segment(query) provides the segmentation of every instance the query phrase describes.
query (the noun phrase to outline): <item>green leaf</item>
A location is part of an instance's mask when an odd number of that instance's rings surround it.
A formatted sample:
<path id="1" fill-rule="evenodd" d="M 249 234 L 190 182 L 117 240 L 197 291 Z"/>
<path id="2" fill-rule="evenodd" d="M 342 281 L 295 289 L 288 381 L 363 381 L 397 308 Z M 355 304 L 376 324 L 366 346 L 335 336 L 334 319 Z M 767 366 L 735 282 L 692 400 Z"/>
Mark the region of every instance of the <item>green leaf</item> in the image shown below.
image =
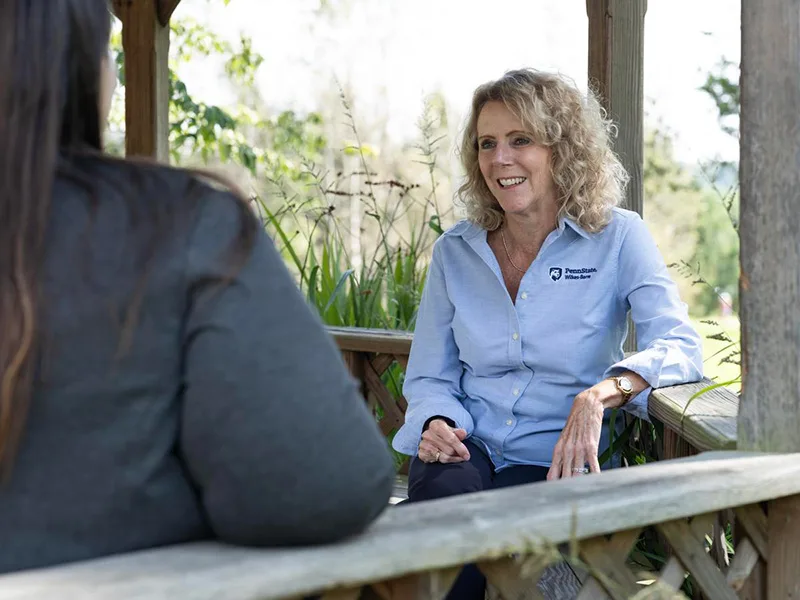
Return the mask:
<path id="1" fill-rule="evenodd" d="M 737 376 L 737 377 L 728 381 L 716 383 L 705 387 L 692 395 L 687 402 L 681 415 L 681 421 L 683 420 L 689 407 L 694 400 L 704 394 L 716 389 L 730 385 L 736 384 L 741 382 L 741 376 Z"/>
<path id="2" fill-rule="evenodd" d="M 440 223 L 440 219 L 438 215 L 432 215 L 428 222 L 428 226 L 433 230 L 439 235 L 442 235 L 444 232 L 442 228 Z"/>
<path id="3" fill-rule="evenodd" d="M 616 437 L 617 448 L 623 447 L 628 441 L 635 427 L 636 422 L 633 418 L 620 435 Z M 613 455 L 613 446 L 609 444 L 609 447 L 598 457 L 598 461 L 601 466 L 607 463 Z"/>
<path id="4" fill-rule="evenodd" d="M 323 310 L 323 314 L 327 312 L 333 304 L 341 292 L 347 280 L 353 273 L 353 269 L 349 269 L 342 274 L 337 282 L 335 287 L 324 309 Z"/>

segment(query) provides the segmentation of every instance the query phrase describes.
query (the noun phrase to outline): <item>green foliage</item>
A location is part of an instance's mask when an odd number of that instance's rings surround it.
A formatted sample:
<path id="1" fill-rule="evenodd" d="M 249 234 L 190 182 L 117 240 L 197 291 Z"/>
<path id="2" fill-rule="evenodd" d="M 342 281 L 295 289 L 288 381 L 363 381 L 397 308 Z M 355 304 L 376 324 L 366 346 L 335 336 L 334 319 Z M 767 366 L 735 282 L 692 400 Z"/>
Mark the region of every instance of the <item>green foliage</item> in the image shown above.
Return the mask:
<path id="1" fill-rule="evenodd" d="M 199 159 L 203 163 L 214 161 L 233 162 L 242 166 L 255 176 L 263 170 L 268 177 L 299 181 L 303 179 L 301 164 L 302 160 L 319 158 L 326 145 L 321 129 L 321 118 L 316 112 L 304 117 L 290 110 L 274 116 L 261 116 L 260 112 L 244 106 L 228 109 L 195 100 L 185 83 L 177 75 L 178 68 L 193 58 L 213 56 L 222 57 L 229 84 L 238 89 L 253 89 L 257 71 L 265 59 L 253 50 L 252 40 L 242 35 L 237 45 L 233 45 L 191 18 L 171 20 L 171 50 L 169 76 L 169 143 L 171 160 L 176 163 Z M 116 30 L 112 36 L 111 45 L 118 68 L 120 86 L 125 87 L 124 55 L 120 30 Z M 116 128 L 123 128 L 118 114 Z"/>
<path id="2" fill-rule="evenodd" d="M 700 89 L 710 96 L 715 103 L 718 111 L 718 117 L 721 129 L 730 135 L 738 138 L 738 124 L 740 112 L 740 92 L 738 80 L 739 65 L 723 57 L 712 72 L 708 73 L 705 82 Z"/>
<path id="3" fill-rule="evenodd" d="M 434 230 L 423 225 L 413 225 L 409 237 L 405 239 L 396 234 L 397 216 L 383 207 L 392 205 L 392 197 L 399 203 L 414 188 L 394 181 L 371 181 L 370 188 L 384 194 L 388 200 L 377 204 L 380 212 L 370 213 L 379 226 L 372 251 L 355 258 L 348 249 L 348 239 L 352 233 L 338 216 L 335 203 L 342 197 L 358 201 L 359 209 L 369 211 L 370 207 L 357 192 L 343 192 L 332 197 L 335 190 L 329 181 L 316 179 L 320 175 L 309 170 L 308 177 L 314 181 L 322 198 L 308 199 L 300 205 L 279 188 L 277 193 L 282 201 L 275 211 L 259 198 L 261 208 L 266 217 L 269 229 L 279 242 L 280 249 L 298 276 L 301 288 L 310 304 L 316 308 L 325 323 L 330 325 L 412 330 L 427 271 L 425 252 L 434 238 Z M 320 205 L 319 199 L 325 200 L 326 204 Z"/>

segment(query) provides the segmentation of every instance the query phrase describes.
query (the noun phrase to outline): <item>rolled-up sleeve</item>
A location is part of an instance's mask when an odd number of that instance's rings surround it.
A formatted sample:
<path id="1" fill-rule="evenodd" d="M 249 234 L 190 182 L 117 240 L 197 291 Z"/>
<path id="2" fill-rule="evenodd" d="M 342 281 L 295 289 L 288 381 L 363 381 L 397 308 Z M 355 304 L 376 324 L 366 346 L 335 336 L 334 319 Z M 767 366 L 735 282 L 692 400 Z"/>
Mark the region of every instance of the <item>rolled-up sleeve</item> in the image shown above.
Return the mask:
<path id="1" fill-rule="evenodd" d="M 452 330 L 454 307 L 448 295 L 444 269 L 442 262 L 440 240 L 434 247 L 432 259 L 418 313 L 414 337 L 403 389 L 408 405 L 404 424 L 393 439 L 393 447 L 399 452 L 411 455 L 416 454 L 424 424 L 429 418 L 439 415 L 449 418 L 470 435 L 474 428 L 473 418 L 461 403 L 464 396 L 460 383 L 462 368 Z"/>
<path id="2" fill-rule="evenodd" d="M 605 376 L 612 376 L 626 370 L 638 373 L 651 387 L 636 396 L 624 409 L 646 420 L 648 412 L 647 401 L 651 389 L 695 381 L 702 378 L 702 343 L 689 318 L 686 304 L 681 301 L 677 287 L 670 276 L 659 251 L 645 224 L 639 216 L 632 217 L 621 241 L 618 265 L 618 292 L 628 306 L 635 326 L 638 352 L 611 366 Z"/>

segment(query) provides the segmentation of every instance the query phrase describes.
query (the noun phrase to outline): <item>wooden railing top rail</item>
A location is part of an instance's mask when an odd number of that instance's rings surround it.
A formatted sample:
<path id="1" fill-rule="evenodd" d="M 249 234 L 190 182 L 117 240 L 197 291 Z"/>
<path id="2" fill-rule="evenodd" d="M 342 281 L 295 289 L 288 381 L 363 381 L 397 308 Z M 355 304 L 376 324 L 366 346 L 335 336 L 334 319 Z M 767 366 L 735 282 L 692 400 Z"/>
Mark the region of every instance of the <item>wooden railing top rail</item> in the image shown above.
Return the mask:
<path id="1" fill-rule="evenodd" d="M 800 456 L 718 452 L 565 480 L 539 483 L 438 500 L 387 510 L 367 532 L 349 541 L 323 547 L 270 549 L 244 549 L 208 542 L 148 551 L 43 570 L 0 576 L 0 600 L 25 600 L 35 598 L 132 600 L 152 597 L 197 600 L 220 598 L 244 600 L 296 598 L 323 590 L 355 586 L 410 574 L 505 557 L 514 552 L 528 552 L 576 539 L 580 540 L 614 532 L 789 496 L 800 493 Z"/>
<path id="2" fill-rule="evenodd" d="M 733 450 L 737 444 L 737 419 L 739 407 L 739 397 L 727 388 L 717 388 L 706 392 L 692 400 L 692 395 L 714 384 L 711 380 L 705 379 L 699 382 L 652 390 L 649 402 L 649 413 L 685 439 L 698 450 Z"/>
<path id="3" fill-rule="evenodd" d="M 661 421 L 699 450 L 729 450 L 736 448 L 739 397 L 727 388 L 719 388 L 707 392 L 690 402 L 693 393 L 713 384 L 711 380 L 705 379 L 701 382 L 653 390 L 650 397 L 649 408 L 651 415 Z M 332 334 L 341 349 L 348 351 L 408 355 L 413 338 L 412 332 L 372 329 L 329 327 L 328 331 Z"/>
<path id="4" fill-rule="evenodd" d="M 341 350 L 406 355 L 410 353 L 411 345 L 414 333 L 403 331 L 347 327 L 327 327 L 328 332 L 332 335 Z"/>

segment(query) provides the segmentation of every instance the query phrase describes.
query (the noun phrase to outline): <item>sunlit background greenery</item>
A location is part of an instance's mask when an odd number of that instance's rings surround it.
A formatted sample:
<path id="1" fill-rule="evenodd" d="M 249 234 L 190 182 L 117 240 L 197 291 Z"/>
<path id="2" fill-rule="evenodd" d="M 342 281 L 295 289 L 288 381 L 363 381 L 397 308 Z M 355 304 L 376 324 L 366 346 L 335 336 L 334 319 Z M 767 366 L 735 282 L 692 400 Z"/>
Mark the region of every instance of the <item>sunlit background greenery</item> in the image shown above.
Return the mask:
<path id="1" fill-rule="evenodd" d="M 324 119 L 321 112 L 271 111 L 254 82 L 264 58 L 253 50 L 253 41 L 243 36 L 234 44 L 191 18 L 176 18 L 171 22 L 170 79 L 170 154 L 174 164 L 221 167 L 246 187 L 306 297 L 328 324 L 412 330 L 432 243 L 440 233 L 460 217 L 452 200 L 457 174 L 452 157 L 456 129 L 442 95 L 432 94 L 420 107 L 417 142 L 413 145 L 369 144 L 361 139 L 358 113 L 352 109 L 352 94 L 341 87 L 331 91 Z M 738 239 L 736 221 L 738 210 L 737 165 L 716 161 L 687 166 L 675 158 L 672 135 L 664 126 L 647 121 L 645 137 L 645 217 L 705 341 L 706 372 L 713 380 L 726 381 L 738 378 Z M 228 84 L 236 93 L 236 102 L 225 107 L 206 104 L 176 75 L 181 66 L 198 57 L 222 59 Z M 720 128 L 731 136 L 738 136 L 738 64 L 722 58 L 717 68 L 708 74 L 703 90 L 718 108 Z M 111 152 L 122 153 L 124 136 L 124 70 L 119 23 L 112 41 L 120 70 L 120 91 L 115 100 L 106 145 Z"/>

